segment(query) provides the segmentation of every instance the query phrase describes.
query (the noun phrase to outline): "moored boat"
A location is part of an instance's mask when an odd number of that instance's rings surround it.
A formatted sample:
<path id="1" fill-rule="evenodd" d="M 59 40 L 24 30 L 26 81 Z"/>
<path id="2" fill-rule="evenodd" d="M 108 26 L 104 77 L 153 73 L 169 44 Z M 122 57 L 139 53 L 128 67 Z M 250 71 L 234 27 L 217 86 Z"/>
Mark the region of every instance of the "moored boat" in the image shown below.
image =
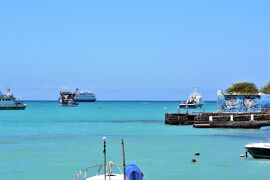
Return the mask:
<path id="1" fill-rule="evenodd" d="M 247 144 L 245 147 L 246 150 L 251 154 L 253 158 L 265 158 L 270 159 L 270 143 L 250 143 L 252 144 Z"/>
<path id="2" fill-rule="evenodd" d="M 0 110 L 23 110 L 25 109 L 27 105 L 23 103 L 23 101 L 19 99 L 14 96 L 9 88 L 5 91 L 7 92 L 1 93 L 0 91 Z"/>
<path id="3" fill-rule="evenodd" d="M 180 103 L 178 106 L 181 108 L 202 108 L 203 105 L 202 96 L 195 88 L 192 93 L 189 96 L 186 101 L 187 102 Z"/>
<path id="4" fill-rule="evenodd" d="M 58 100 L 61 105 L 66 106 L 77 106 L 80 104 L 75 101 L 76 92 L 74 91 L 73 91 L 66 89 L 64 89 L 60 91 L 60 96 Z"/>
<path id="5" fill-rule="evenodd" d="M 253 158 L 265 158 L 270 159 L 270 142 L 264 142 L 266 143 L 260 142 L 262 143 L 253 143 L 245 145 L 245 149 L 251 154 Z M 265 126 L 260 128 L 262 131 L 266 130 L 270 130 L 270 126 Z M 267 136 L 266 137 L 268 140 Z M 264 133 L 263 131 L 262 133 Z"/>
<path id="6" fill-rule="evenodd" d="M 94 102 L 96 101 L 96 97 L 94 93 L 93 93 L 88 90 L 84 90 L 80 91 L 77 87 L 76 92 L 75 101 L 78 102 Z"/>

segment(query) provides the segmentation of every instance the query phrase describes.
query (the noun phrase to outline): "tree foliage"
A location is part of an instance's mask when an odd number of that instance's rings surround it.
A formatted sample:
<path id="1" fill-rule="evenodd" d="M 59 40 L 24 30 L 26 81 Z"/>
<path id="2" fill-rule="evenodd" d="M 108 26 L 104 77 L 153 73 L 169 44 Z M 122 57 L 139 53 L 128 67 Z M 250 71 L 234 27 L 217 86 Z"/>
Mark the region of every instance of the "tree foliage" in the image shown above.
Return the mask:
<path id="1" fill-rule="evenodd" d="M 270 82 L 268 82 L 264 87 L 260 89 L 260 93 L 261 92 L 265 94 L 270 94 Z"/>
<path id="2" fill-rule="evenodd" d="M 258 90 L 255 84 L 250 82 L 237 82 L 239 83 L 235 83 L 225 91 L 228 93 L 244 94 L 257 94 L 258 92 Z"/>

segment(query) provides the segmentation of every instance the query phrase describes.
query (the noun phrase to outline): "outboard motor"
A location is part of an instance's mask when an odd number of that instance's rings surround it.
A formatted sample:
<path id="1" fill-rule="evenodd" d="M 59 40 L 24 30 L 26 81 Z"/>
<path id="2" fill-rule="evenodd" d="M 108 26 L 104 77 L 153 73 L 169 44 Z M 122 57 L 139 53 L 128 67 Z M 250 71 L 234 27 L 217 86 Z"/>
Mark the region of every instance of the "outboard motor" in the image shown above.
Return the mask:
<path id="1" fill-rule="evenodd" d="M 128 164 L 126 167 L 126 180 L 143 180 L 143 176 L 144 176 L 141 170 L 134 164 Z"/>

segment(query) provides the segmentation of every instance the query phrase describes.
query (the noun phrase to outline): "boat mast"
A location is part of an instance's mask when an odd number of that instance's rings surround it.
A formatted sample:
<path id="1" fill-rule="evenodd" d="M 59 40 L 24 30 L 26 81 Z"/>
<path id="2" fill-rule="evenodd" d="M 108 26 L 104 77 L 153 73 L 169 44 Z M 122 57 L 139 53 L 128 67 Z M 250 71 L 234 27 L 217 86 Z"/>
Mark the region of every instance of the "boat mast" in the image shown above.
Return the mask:
<path id="1" fill-rule="evenodd" d="M 103 137 L 104 143 L 104 151 L 103 149 L 104 157 L 104 180 L 106 180 L 106 137 Z"/>
<path id="2" fill-rule="evenodd" d="M 125 156 L 124 143 L 123 139 L 121 140 L 122 144 L 122 152 L 123 164 L 123 168 L 124 180 L 126 180 L 126 167 Z"/>

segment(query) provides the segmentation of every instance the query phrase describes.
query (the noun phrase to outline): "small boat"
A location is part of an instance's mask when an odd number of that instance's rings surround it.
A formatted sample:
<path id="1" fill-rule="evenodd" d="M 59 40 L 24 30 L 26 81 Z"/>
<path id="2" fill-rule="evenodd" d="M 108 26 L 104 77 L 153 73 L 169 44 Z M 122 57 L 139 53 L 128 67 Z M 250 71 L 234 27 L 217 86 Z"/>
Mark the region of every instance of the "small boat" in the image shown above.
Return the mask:
<path id="1" fill-rule="evenodd" d="M 84 90 L 80 91 L 77 87 L 76 92 L 75 101 L 78 102 L 95 102 L 96 100 L 95 94 L 91 92 L 88 90 Z"/>
<path id="2" fill-rule="evenodd" d="M 104 137 L 104 151 L 103 149 L 104 157 L 104 163 L 102 164 L 95 165 L 81 170 L 76 173 L 74 177 L 75 180 L 143 180 L 144 175 L 143 174 L 141 170 L 134 164 L 130 164 L 126 165 L 125 160 L 124 143 L 122 138 L 122 147 L 123 163 L 122 165 L 113 163 L 112 161 L 106 161 L 106 141 Z M 93 176 L 90 175 L 91 170 L 94 170 L 92 169 L 97 169 L 97 173 Z"/>
<path id="3" fill-rule="evenodd" d="M 76 92 L 74 91 L 73 91 L 66 89 L 64 89 L 60 91 L 60 95 L 58 100 L 61 105 L 66 106 L 77 106 L 80 104 L 75 101 Z"/>
<path id="4" fill-rule="evenodd" d="M 187 102 L 180 103 L 179 106 L 181 108 L 202 108 L 203 104 L 202 97 L 200 93 L 195 89 L 194 89 L 192 93 L 189 96 L 186 101 Z"/>
<path id="5" fill-rule="evenodd" d="M 15 97 L 14 96 L 10 89 L 9 88 L 3 93 L 0 92 L 0 110 L 23 110 L 25 109 L 27 105 L 23 103 L 23 101 L 22 100 Z"/>
<path id="6" fill-rule="evenodd" d="M 253 158 L 265 158 L 270 159 L 270 142 L 263 143 L 263 142 L 261 143 L 253 143 L 245 145 L 245 149 L 251 154 Z M 270 130 L 270 126 L 265 126 L 260 128 L 262 131 L 262 133 L 264 133 L 263 131 L 265 130 Z M 269 140 L 267 137 L 267 136 L 265 137 Z"/>

